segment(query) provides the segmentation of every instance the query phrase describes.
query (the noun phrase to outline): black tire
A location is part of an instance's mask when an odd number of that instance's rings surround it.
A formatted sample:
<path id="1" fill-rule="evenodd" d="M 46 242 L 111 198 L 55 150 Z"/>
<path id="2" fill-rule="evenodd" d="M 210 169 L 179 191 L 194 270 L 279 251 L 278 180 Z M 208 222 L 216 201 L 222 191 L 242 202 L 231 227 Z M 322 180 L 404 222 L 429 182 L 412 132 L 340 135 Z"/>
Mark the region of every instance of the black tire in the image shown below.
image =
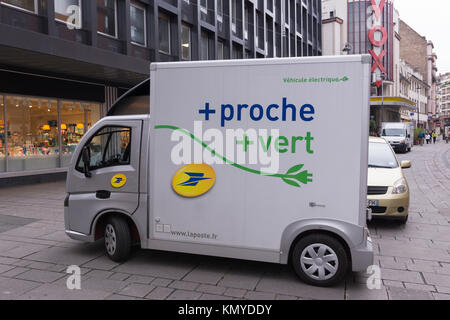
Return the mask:
<path id="1" fill-rule="evenodd" d="M 403 225 L 407 223 L 409 216 L 410 215 L 407 215 L 403 217 L 399 217 L 397 220 L 399 224 Z"/>
<path id="2" fill-rule="evenodd" d="M 323 287 L 328 287 L 333 286 L 341 282 L 347 274 L 349 267 L 349 258 L 343 244 L 334 237 L 326 234 L 311 234 L 300 239 L 294 246 L 291 258 L 291 264 L 298 277 L 304 282 L 311 285 Z M 331 248 L 337 258 L 337 267 L 334 275 L 326 279 L 320 279 L 314 278 L 319 276 L 318 271 L 310 276 L 302 267 L 301 259 L 304 251 L 307 252 L 306 248 L 318 244 Z M 309 259 L 306 255 L 305 258 Z M 331 272 L 327 275 L 330 276 Z M 325 252 L 324 256 L 327 256 Z"/>
<path id="3" fill-rule="evenodd" d="M 129 257 L 131 252 L 132 240 L 130 229 L 128 224 L 124 218 L 118 217 L 111 217 L 106 221 L 105 228 L 105 247 L 108 257 L 112 260 L 116 262 L 121 262 L 126 261 Z M 114 245 L 111 245 L 111 240 L 114 240 Z"/>

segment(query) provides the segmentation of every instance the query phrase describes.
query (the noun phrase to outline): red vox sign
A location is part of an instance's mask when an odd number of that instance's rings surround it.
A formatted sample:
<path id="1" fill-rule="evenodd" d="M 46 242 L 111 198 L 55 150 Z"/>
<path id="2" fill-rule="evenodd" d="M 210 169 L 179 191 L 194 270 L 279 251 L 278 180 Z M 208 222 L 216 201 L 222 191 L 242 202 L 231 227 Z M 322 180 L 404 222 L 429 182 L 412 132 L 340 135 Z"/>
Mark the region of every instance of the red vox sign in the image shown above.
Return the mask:
<path id="1" fill-rule="evenodd" d="M 373 46 L 379 48 L 384 46 L 388 39 L 388 34 L 384 26 L 379 25 L 375 25 L 370 29 L 368 34 L 369 40 Z M 381 72 L 386 73 L 386 70 L 382 62 L 384 57 L 386 53 L 386 50 L 382 49 L 378 55 L 374 50 L 369 50 L 369 52 L 373 58 L 372 70 L 371 71 L 373 74 L 378 68 Z M 382 14 L 386 1 L 387 0 L 380 0 L 379 4 L 376 3 L 375 0 L 370 0 L 373 8 L 376 20 L 381 22 L 381 18 Z M 375 40 L 375 32 L 380 32 L 382 36 L 381 40 Z M 376 84 L 379 88 L 383 82 L 377 81 Z"/>

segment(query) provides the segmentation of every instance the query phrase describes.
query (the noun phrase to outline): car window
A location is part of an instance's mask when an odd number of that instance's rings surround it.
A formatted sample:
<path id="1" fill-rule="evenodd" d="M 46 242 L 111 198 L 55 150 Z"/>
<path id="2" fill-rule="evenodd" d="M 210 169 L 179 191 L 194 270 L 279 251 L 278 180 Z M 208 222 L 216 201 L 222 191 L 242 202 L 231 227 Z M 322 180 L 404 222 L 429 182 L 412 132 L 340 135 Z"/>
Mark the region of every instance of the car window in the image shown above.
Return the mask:
<path id="1" fill-rule="evenodd" d="M 406 135 L 406 131 L 403 129 L 383 129 L 382 136 L 400 137 L 405 137 Z"/>
<path id="2" fill-rule="evenodd" d="M 130 164 L 131 148 L 131 128 L 110 126 L 103 128 L 95 134 L 85 146 L 87 146 L 90 154 L 89 170 L 96 170 L 102 168 L 120 165 L 126 165 Z M 84 163 L 80 155 L 76 169 L 79 171 L 84 172 Z"/>
<path id="3" fill-rule="evenodd" d="M 388 144 L 384 143 L 369 143 L 369 167 L 376 168 L 398 168 L 398 163 L 396 158 L 392 150 Z"/>

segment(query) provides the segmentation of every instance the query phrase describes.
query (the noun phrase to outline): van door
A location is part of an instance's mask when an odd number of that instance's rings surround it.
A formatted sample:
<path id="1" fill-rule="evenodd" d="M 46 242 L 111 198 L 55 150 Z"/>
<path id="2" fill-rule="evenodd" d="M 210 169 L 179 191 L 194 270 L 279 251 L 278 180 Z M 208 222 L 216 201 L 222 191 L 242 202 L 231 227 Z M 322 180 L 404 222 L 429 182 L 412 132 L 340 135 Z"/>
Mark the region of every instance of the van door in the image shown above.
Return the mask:
<path id="1" fill-rule="evenodd" d="M 70 218 L 69 225 L 71 231 L 79 232 L 85 234 L 90 234 L 92 222 L 99 213 L 110 210 L 132 214 L 136 211 L 139 201 L 139 174 L 142 121 L 138 120 L 130 121 L 115 121 L 105 122 L 99 130 L 95 131 L 83 146 L 89 153 L 89 164 L 84 165 L 82 151 L 80 151 L 74 168 L 69 171 L 68 181 L 69 205 L 69 214 Z"/>

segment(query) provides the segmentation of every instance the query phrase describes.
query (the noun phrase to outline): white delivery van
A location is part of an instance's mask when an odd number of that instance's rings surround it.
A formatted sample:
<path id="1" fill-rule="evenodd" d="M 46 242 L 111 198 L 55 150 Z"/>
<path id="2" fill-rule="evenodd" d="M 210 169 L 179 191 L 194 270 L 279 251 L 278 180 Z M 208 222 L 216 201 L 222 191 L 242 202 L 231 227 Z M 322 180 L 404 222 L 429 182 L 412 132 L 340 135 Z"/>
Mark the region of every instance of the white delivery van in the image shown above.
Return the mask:
<path id="1" fill-rule="evenodd" d="M 348 270 L 363 271 L 373 262 L 372 244 L 366 227 L 369 115 L 370 55 L 351 56 L 166 63 L 151 64 L 150 90 L 146 92 L 147 82 L 130 91 L 115 104 L 108 117 L 103 118 L 86 133 L 75 152 L 68 173 L 65 206 L 65 225 L 67 235 L 74 239 L 91 242 L 104 238 L 107 254 L 115 261 L 127 260 L 133 243 L 143 248 L 286 264 L 291 263 L 299 277 L 310 284 L 328 286 L 340 281 Z"/>
<path id="2" fill-rule="evenodd" d="M 392 147 L 395 151 L 400 152 L 410 152 L 414 144 L 414 126 L 412 123 L 394 122 L 383 122 L 382 125 L 382 131 L 381 135 Z"/>

